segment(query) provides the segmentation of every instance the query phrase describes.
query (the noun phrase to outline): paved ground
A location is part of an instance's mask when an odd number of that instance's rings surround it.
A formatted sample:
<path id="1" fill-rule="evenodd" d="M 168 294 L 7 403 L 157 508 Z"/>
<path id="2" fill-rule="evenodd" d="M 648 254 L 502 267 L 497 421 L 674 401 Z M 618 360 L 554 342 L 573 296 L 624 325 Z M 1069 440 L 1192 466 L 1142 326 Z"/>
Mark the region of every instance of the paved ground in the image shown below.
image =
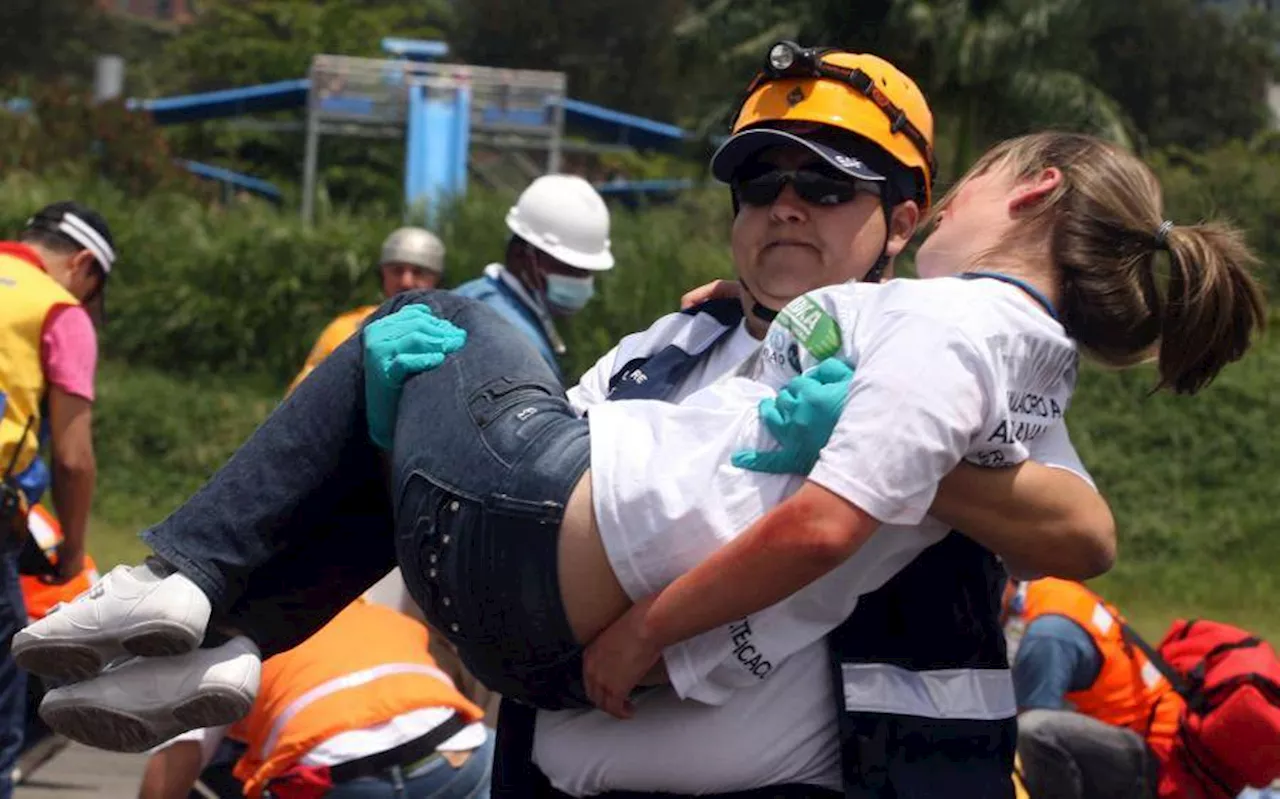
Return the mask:
<path id="1" fill-rule="evenodd" d="M 88 799 L 92 797 L 103 799 L 136 799 L 146 756 L 111 753 L 72 744 L 43 766 L 16 791 L 15 799 Z M 1280 781 L 1272 792 L 1246 791 L 1240 799 L 1280 799 Z"/>
<path id="2" fill-rule="evenodd" d="M 146 756 L 112 753 L 72 744 L 42 766 L 16 790 L 15 799 L 88 799 L 92 797 L 103 799 L 136 799 Z"/>

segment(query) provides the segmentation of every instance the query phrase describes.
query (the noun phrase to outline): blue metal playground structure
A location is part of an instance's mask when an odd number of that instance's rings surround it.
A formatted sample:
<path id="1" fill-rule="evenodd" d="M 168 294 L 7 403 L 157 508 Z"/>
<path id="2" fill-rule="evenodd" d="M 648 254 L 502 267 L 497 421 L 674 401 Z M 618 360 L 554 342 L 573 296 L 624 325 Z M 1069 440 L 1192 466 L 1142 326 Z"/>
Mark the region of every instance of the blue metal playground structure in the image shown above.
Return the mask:
<path id="1" fill-rule="evenodd" d="M 426 206 L 429 210 L 446 198 L 463 194 L 475 166 L 471 158 L 476 144 L 514 150 L 531 147 L 548 155 L 542 167 L 524 157 L 525 171 L 558 171 L 561 150 L 637 149 L 673 152 L 692 138 L 679 127 L 565 97 L 563 74 L 430 63 L 449 52 L 444 42 L 425 42 L 388 38 L 382 44 L 389 60 L 356 59 L 338 56 L 316 56 L 309 77 L 190 95 L 127 101 L 128 108 L 149 113 L 159 126 L 231 119 L 288 110 L 307 109 L 307 123 L 292 123 L 292 129 L 308 132 L 302 215 L 310 220 L 320 135 L 356 135 L 403 139 L 405 143 L 404 191 L 407 208 Z M 690 186 L 687 180 L 611 181 L 596 184 L 602 194 L 626 201 L 661 201 Z M 249 192 L 280 203 L 281 191 L 269 182 L 211 165 L 183 160 L 179 163 L 196 175 L 218 181 L 230 190 Z M 566 130 L 591 143 L 564 140 Z"/>

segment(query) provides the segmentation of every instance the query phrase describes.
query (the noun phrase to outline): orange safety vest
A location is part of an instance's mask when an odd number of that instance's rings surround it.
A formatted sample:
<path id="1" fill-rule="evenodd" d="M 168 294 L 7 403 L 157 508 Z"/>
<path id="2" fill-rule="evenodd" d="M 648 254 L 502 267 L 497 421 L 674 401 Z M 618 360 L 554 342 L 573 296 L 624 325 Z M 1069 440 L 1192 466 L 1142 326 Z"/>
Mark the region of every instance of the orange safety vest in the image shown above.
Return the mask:
<path id="1" fill-rule="evenodd" d="M 83 572 L 63 585 L 50 585 L 31 575 L 21 575 L 20 582 L 28 617 L 33 622 L 44 617 L 54 605 L 72 601 L 95 583 L 100 576 L 92 557 L 86 553 Z M 55 549 L 62 539 L 61 525 L 52 514 L 39 503 L 31 507 L 27 519 L 29 533 L 51 561 L 56 562 Z"/>
<path id="2" fill-rule="evenodd" d="M 287 393 L 292 393 L 301 382 L 326 358 L 339 346 L 358 330 L 366 318 L 376 310 L 377 306 L 371 305 L 357 308 L 338 317 L 323 330 L 309 354 L 302 369 L 289 386 Z"/>
<path id="3" fill-rule="evenodd" d="M 1124 640 L 1120 623 L 1124 619 L 1117 610 L 1079 582 L 1045 578 L 1022 584 L 1023 603 L 1021 617 L 1027 627 L 1040 616 L 1059 615 L 1074 621 L 1091 636 L 1103 660 L 1101 669 L 1093 684 L 1086 689 L 1068 693 L 1066 698 L 1072 702 L 1078 712 L 1112 725 L 1126 727 L 1143 736 L 1157 751 L 1169 746 L 1177 729 L 1184 702 L 1141 652 Z"/>
<path id="4" fill-rule="evenodd" d="M 47 387 L 41 355 L 42 335 L 52 312 L 59 307 L 79 304 L 75 297 L 44 271 L 44 266 L 37 253 L 28 246 L 12 242 L 0 242 L 0 391 L 3 414 L 0 418 L 0 475 L 17 453 L 13 474 L 21 473 L 37 456 L 42 403 Z"/>
<path id="5" fill-rule="evenodd" d="M 481 719 L 483 711 L 461 695 L 428 653 L 428 632 L 424 624 L 396 611 L 361 599 L 350 605 L 313 636 L 295 648 L 268 659 L 263 666 L 258 697 L 249 714 L 230 729 L 228 735 L 247 744 L 247 750 L 233 769 L 247 797 L 259 796 L 270 780 L 286 772 L 311 750 L 336 735 L 377 725 L 413 710 L 436 707 L 453 708 L 471 722 Z"/>

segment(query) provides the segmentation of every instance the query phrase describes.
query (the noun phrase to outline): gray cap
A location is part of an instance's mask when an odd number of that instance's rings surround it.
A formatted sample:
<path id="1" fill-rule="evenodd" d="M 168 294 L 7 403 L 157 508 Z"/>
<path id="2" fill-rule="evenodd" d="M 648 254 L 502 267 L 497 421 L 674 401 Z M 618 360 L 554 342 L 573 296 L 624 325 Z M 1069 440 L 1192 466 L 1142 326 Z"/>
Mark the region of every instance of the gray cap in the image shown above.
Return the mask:
<path id="1" fill-rule="evenodd" d="M 402 227 L 391 233 L 383 243 L 379 264 L 396 263 L 405 263 L 424 268 L 438 274 L 444 274 L 445 247 L 439 238 L 430 232 L 420 227 Z"/>

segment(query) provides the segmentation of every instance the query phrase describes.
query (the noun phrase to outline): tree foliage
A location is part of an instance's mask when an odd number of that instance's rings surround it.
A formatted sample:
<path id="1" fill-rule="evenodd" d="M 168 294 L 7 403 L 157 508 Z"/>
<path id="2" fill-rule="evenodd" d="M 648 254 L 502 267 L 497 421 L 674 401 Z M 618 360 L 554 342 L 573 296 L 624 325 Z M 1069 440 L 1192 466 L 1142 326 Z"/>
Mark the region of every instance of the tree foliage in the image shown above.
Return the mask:
<path id="1" fill-rule="evenodd" d="M 219 0 L 203 3 L 197 21 L 172 40 L 161 58 L 172 91 L 204 91 L 305 77 L 314 54 L 325 53 L 361 56 L 379 56 L 381 40 L 389 35 L 421 39 L 443 39 L 451 13 L 449 4 L 441 0 L 418 0 L 412 4 L 390 0 L 326 0 L 323 4 L 306 0 Z"/>
<path id="2" fill-rule="evenodd" d="M 1074 48 L 1089 77 L 1123 107 L 1147 143 L 1153 146 L 1176 145 L 1195 148 L 1213 147 L 1234 138 L 1248 139 L 1269 124 L 1269 113 L 1264 101 L 1267 85 L 1275 76 L 1277 42 L 1276 15 L 1261 13 L 1230 17 L 1189 0 L 1092 0 Z"/>
<path id="3" fill-rule="evenodd" d="M 182 29 L 149 56 L 142 28 L 120 39 L 118 15 L 102 15 L 91 0 L 11 0 L 0 5 L 0 26 L 24 32 L 0 52 L 0 79 L 21 75 L 24 94 L 54 74 L 86 82 L 93 54 L 121 48 L 130 52 L 130 90 L 183 93 L 303 77 L 315 53 L 378 56 L 382 37 L 445 38 L 459 61 L 502 67 L 563 70 L 568 76 L 570 97 L 684 126 L 705 138 L 725 133 L 732 111 L 771 43 L 781 38 L 874 53 L 890 59 L 921 85 L 935 111 L 936 137 L 944 177 L 953 177 L 993 140 L 1030 130 L 1052 127 L 1088 131 L 1140 149 L 1174 145 L 1195 150 L 1253 137 L 1269 124 L 1264 90 L 1275 74 L 1276 28 L 1273 15 L 1224 16 L 1194 0 L 655 0 L 639 3 L 632 0 L 430 0 L 409 4 L 393 0 L 206 0 L 195 23 Z M 291 188 L 299 179 L 303 146 L 297 113 L 257 126 L 240 120 L 181 126 L 168 132 L 175 153 L 259 174 Z M 338 204 L 398 203 L 403 143 L 333 139 L 323 143 L 321 183 Z M 638 170 L 653 177 L 657 167 Z"/>
<path id="4" fill-rule="evenodd" d="M 131 18 L 104 12 L 93 0 L 4 0 L 0 5 L 0 31 L 4 31 L 4 41 L 0 51 L 0 81 L 16 94 L 25 94 L 56 81 L 81 90 L 92 83 L 95 57 L 104 54 L 118 54 L 137 64 L 145 61 L 169 36 L 167 29 L 141 23 Z M 153 87 L 146 79 L 146 70 L 136 70 L 126 75 L 129 90 L 148 91 Z"/>
<path id="5" fill-rule="evenodd" d="M 564 2 L 560 0 L 470 0 L 459 5 L 458 23 L 454 38 L 459 56 L 470 63 L 502 67 L 566 71 L 570 94 L 575 98 L 669 121 L 678 119 L 684 83 L 691 76 L 684 72 L 672 40 L 672 31 L 689 4 L 687 0 L 593 0 L 589 2 Z"/>

